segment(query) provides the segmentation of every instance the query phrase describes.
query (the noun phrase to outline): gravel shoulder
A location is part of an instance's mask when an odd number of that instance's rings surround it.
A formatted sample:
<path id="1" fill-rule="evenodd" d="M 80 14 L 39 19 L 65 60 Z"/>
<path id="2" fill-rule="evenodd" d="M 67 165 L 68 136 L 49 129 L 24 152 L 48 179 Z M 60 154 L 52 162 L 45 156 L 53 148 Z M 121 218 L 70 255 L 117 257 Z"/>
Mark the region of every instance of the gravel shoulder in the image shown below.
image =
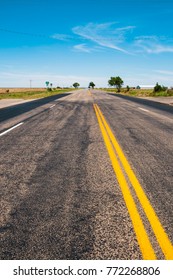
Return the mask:
<path id="1" fill-rule="evenodd" d="M 5 108 L 11 106 L 20 104 L 28 102 L 35 100 L 35 99 L 26 100 L 22 99 L 4 99 L 0 100 L 0 109 L 3 108 Z"/>

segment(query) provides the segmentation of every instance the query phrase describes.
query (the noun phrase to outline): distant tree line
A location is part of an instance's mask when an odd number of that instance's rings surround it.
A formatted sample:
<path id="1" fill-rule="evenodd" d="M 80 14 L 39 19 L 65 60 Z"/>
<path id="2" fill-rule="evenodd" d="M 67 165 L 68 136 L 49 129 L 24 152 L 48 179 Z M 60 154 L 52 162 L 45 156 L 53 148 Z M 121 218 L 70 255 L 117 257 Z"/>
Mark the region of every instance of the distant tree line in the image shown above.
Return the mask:
<path id="1" fill-rule="evenodd" d="M 124 82 L 120 76 L 116 76 L 114 77 L 110 77 L 109 81 L 108 79 L 108 84 L 110 87 L 114 87 L 116 88 L 118 92 L 120 92 L 122 87 L 124 83 Z M 153 92 L 157 93 L 158 92 L 167 91 L 168 89 L 168 88 L 162 85 L 161 85 L 157 82 L 154 88 Z M 52 89 L 53 84 L 48 81 L 45 82 L 48 91 L 51 91 Z M 95 86 L 95 84 L 92 80 L 89 84 L 88 88 L 92 88 L 92 90 Z M 73 83 L 73 87 L 76 89 L 80 87 L 80 84 L 78 82 L 74 82 L 76 83 Z M 127 93 L 131 89 L 127 84 L 126 89 Z M 133 89 L 140 89 L 140 86 L 135 86 L 137 87 L 133 87 Z M 56 87 L 59 88 L 61 87 Z"/>

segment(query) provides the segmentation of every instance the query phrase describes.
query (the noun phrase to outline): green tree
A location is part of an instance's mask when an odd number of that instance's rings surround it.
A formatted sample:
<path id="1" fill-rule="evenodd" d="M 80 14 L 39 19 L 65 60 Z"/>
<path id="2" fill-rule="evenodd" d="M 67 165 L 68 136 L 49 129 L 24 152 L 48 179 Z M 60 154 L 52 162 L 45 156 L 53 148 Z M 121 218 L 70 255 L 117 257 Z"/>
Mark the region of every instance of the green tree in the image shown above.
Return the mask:
<path id="1" fill-rule="evenodd" d="M 94 88 L 95 86 L 96 85 L 92 82 L 89 83 L 89 89 L 90 87 Z"/>
<path id="2" fill-rule="evenodd" d="M 45 83 L 47 88 L 49 85 L 49 81 L 46 81 Z"/>
<path id="3" fill-rule="evenodd" d="M 130 90 L 130 88 L 127 84 L 126 89 L 126 91 L 129 92 Z"/>
<path id="4" fill-rule="evenodd" d="M 116 77 L 111 77 L 109 81 L 108 79 L 108 84 L 111 86 L 113 86 L 117 88 L 119 93 L 119 91 L 120 91 L 123 84 L 124 83 L 122 79 L 118 76 Z"/>
<path id="5" fill-rule="evenodd" d="M 77 82 L 75 82 L 73 85 L 74 88 L 77 88 L 81 85 Z"/>
<path id="6" fill-rule="evenodd" d="M 154 88 L 154 92 L 166 91 L 167 89 L 167 87 L 159 85 L 158 82 L 157 82 Z"/>

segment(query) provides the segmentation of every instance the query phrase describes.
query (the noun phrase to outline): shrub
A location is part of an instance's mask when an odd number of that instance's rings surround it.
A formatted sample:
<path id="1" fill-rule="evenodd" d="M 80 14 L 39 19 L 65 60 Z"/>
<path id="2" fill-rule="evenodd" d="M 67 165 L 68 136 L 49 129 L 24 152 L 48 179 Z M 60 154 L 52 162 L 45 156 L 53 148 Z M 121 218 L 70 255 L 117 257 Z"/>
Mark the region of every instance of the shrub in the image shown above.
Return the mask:
<path id="1" fill-rule="evenodd" d="M 127 84 L 126 91 L 129 92 L 130 88 Z"/>
<path id="2" fill-rule="evenodd" d="M 162 90 L 165 91 L 169 90 L 168 89 L 168 87 L 162 86 Z"/>
<path id="3" fill-rule="evenodd" d="M 173 88 L 169 89 L 168 88 L 167 95 L 169 96 L 173 96 Z"/>
<path id="4" fill-rule="evenodd" d="M 154 88 L 154 92 L 159 92 L 168 90 L 167 89 L 167 87 L 159 85 L 157 82 L 156 85 Z"/>

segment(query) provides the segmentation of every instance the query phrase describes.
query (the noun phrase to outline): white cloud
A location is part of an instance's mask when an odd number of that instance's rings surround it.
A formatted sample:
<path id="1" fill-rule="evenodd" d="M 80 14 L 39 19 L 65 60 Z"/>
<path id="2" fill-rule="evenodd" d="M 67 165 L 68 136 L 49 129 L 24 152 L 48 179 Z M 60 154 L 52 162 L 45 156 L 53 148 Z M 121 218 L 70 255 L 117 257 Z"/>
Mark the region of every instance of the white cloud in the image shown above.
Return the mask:
<path id="1" fill-rule="evenodd" d="M 76 51 L 84 52 L 89 53 L 91 52 L 91 49 L 88 48 L 86 44 L 77 44 L 79 45 L 75 45 L 74 48 Z"/>
<path id="2" fill-rule="evenodd" d="M 162 53 L 172 53 L 173 51 L 173 46 L 166 46 L 158 44 L 157 45 L 155 44 L 145 50 L 149 53 L 153 53 L 157 54 Z"/>
<path id="3" fill-rule="evenodd" d="M 134 44 L 137 49 L 137 52 L 145 52 L 149 54 L 153 54 L 168 53 L 172 53 L 173 51 L 173 45 L 168 45 L 165 37 L 159 37 L 152 35 L 154 36 L 139 36 L 135 38 Z"/>
<path id="4" fill-rule="evenodd" d="M 71 36 L 64 34 L 54 34 L 49 37 L 51 38 L 62 41 L 66 41 L 71 39 Z"/>
<path id="5" fill-rule="evenodd" d="M 73 46 L 73 50 L 80 52 L 88 53 L 95 52 L 99 52 L 103 51 L 104 48 L 100 46 L 96 46 L 90 47 L 86 44 L 82 43 L 84 44 L 80 44 Z"/>
<path id="6" fill-rule="evenodd" d="M 129 26 L 121 28 L 115 28 L 115 23 L 113 22 L 108 22 L 110 23 L 106 23 L 100 24 L 90 23 L 85 26 L 77 26 L 72 29 L 73 33 L 80 36 L 84 39 L 90 40 L 94 43 L 98 44 L 100 46 L 116 50 L 125 53 L 129 53 L 126 49 L 120 46 L 119 45 L 125 41 L 125 33 L 133 30 L 135 26 Z"/>
<path id="7" fill-rule="evenodd" d="M 161 70 L 156 70 L 154 71 L 160 74 L 172 76 L 173 75 L 173 71 Z"/>
<path id="8" fill-rule="evenodd" d="M 93 51 L 96 51 L 97 47 L 102 47 L 103 50 L 107 48 L 127 54 L 137 54 L 141 53 L 146 54 L 152 54 L 173 53 L 173 43 L 172 39 L 165 36 L 147 35 L 142 35 L 134 37 L 132 35 L 133 30 L 137 27 L 130 25 L 122 27 L 117 27 L 117 22 L 97 23 L 93 23 L 91 22 L 83 26 L 77 26 L 72 28 L 73 36 L 68 35 L 64 34 L 55 34 L 49 37 L 58 40 L 65 41 L 70 40 L 72 41 L 77 39 L 76 35 L 84 41 L 85 40 L 89 41 L 94 45 L 89 47 L 85 43 L 81 42 L 82 43 L 76 44 L 73 48 L 74 50 L 82 52 L 89 53 Z"/>

